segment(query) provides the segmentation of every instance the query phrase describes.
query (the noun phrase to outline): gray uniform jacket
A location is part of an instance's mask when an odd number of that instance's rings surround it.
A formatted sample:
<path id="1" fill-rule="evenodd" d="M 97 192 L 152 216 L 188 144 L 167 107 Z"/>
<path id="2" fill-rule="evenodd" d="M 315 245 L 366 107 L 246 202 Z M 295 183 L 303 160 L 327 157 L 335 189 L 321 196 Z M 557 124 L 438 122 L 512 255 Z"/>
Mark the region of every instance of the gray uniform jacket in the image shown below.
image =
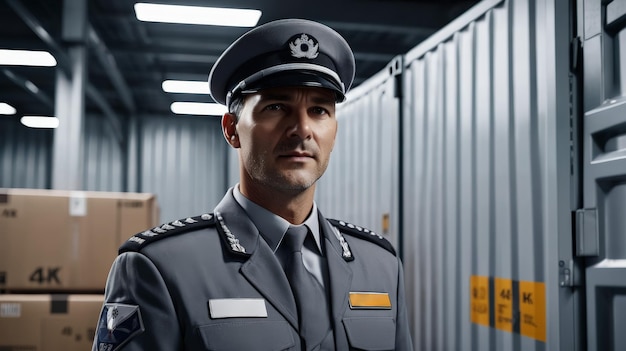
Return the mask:
<path id="1" fill-rule="evenodd" d="M 122 248 L 110 271 L 105 292 L 105 299 L 93 346 L 96 351 L 133 350 L 167 351 L 190 350 L 300 350 L 296 304 L 284 272 L 277 258 L 234 198 L 231 189 L 215 209 L 214 213 L 175 222 L 133 236 Z M 319 213 L 319 219 L 329 272 L 330 296 L 336 350 L 412 350 L 404 293 L 403 273 L 401 263 L 386 240 L 372 232 L 341 222 L 330 222 Z M 389 303 L 358 302 L 360 296 L 388 296 Z"/>

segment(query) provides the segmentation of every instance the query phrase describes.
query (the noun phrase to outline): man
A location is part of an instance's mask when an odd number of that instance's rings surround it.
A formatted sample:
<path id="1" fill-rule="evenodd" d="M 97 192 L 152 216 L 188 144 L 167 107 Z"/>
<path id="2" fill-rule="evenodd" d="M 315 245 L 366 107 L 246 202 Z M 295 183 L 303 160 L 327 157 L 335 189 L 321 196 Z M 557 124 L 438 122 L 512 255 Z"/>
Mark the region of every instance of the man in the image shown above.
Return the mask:
<path id="1" fill-rule="evenodd" d="M 240 179 L 211 213 L 176 221 L 133 236 L 121 248 L 107 281 L 104 303 L 93 346 L 93 350 L 383 350 L 412 350 L 405 304 L 402 266 L 389 242 L 373 232 L 343 222 L 328 220 L 319 212 L 314 201 L 315 184 L 327 167 L 337 131 L 335 103 L 343 101 L 353 79 L 355 70 L 353 52 L 340 35 L 326 26 L 306 20 L 289 19 L 271 22 L 253 29 L 234 42 L 220 57 L 210 73 L 209 81 L 212 97 L 229 108 L 221 123 L 225 140 L 239 152 Z"/>

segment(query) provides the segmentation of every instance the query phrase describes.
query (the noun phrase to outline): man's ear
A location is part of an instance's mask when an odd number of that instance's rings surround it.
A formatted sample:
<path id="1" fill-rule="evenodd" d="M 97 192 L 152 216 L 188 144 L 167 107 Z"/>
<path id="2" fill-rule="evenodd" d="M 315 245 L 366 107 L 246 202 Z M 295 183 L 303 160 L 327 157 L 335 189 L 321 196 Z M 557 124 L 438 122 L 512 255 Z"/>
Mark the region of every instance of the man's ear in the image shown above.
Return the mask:
<path id="1" fill-rule="evenodd" d="M 231 113 L 225 113 L 222 118 L 221 123 L 224 137 L 229 144 L 234 148 L 240 148 L 239 138 L 236 127 L 237 125 L 237 119 L 235 115 Z"/>

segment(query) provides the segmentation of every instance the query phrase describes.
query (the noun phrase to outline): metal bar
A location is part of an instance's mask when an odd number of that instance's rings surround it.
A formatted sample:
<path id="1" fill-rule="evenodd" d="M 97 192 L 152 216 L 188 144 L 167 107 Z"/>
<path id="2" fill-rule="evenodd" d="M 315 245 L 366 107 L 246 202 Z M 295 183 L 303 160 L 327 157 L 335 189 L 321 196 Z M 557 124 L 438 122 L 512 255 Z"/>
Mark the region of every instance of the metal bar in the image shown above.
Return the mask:
<path id="1" fill-rule="evenodd" d="M 20 1 L 14 0 L 5 0 L 22 19 L 27 25 L 51 50 L 64 74 L 68 77 L 72 76 L 71 62 L 66 50 L 58 43 L 54 39 L 38 20 Z M 112 127 L 116 133 L 116 137 L 121 144 L 123 138 L 120 125 L 117 121 L 116 115 L 110 105 L 97 91 L 93 85 L 88 83 L 85 85 L 87 95 L 102 111 L 108 118 L 111 123 Z M 132 111 L 134 111 L 134 104 L 132 104 Z M 129 88 L 123 83 L 126 88 L 127 92 Z M 93 35 L 89 35 L 90 41 Z M 122 92 L 121 95 L 129 94 Z M 53 100 L 49 99 L 50 103 Z M 103 65 L 107 68 L 106 64 Z"/>
<path id="2" fill-rule="evenodd" d="M 130 112 L 136 112 L 136 107 L 132 98 L 132 94 L 118 67 L 114 58 L 105 44 L 100 38 L 97 32 L 92 27 L 88 27 L 88 39 L 94 50 L 97 58 L 106 71 L 112 83 L 125 106 Z"/>
<path id="3" fill-rule="evenodd" d="M 86 90 L 86 94 L 102 111 L 108 120 L 110 124 L 114 131 L 114 134 L 121 147 L 123 145 L 122 130 L 119 120 L 115 112 L 101 95 L 96 88 L 91 85 L 87 85 Z"/>
<path id="4" fill-rule="evenodd" d="M 71 68 L 70 61 L 66 53 L 66 50 L 59 45 L 32 13 L 25 8 L 20 1 L 14 0 L 5 0 L 11 7 L 22 19 L 31 30 L 50 48 L 61 69 L 68 77 L 71 73 Z"/>
<path id="5" fill-rule="evenodd" d="M 10 80 L 21 88 L 25 90 L 39 100 L 44 103 L 48 106 L 53 107 L 54 105 L 53 99 L 51 98 L 34 84 L 30 81 L 16 74 L 10 70 L 5 68 L 6 69 L 2 69 L 2 73 L 7 76 Z"/>

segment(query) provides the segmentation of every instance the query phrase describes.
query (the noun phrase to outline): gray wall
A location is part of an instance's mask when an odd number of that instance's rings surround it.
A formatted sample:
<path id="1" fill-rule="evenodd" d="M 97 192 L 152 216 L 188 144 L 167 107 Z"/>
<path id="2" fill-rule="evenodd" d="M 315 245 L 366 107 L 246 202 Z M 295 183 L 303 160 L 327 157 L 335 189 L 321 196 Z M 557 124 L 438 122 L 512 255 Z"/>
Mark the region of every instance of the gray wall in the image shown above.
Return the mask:
<path id="1" fill-rule="evenodd" d="M 200 214 L 212 210 L 222 197 L 228 185 L 227 178 L 228 173 L 227 150 L 228 145 L 222 135 L 219 117 L 199 117 L 169 116 L 161 117 L 147 116 L 141 120 L 139 131 L 139 180 L 138 191 L 156 193 L 161 209 L 161 219 L 165 222 Z"/>
<path id="2" fill-rule="evenodd" d="M 216 205 L 229 185 L 226 143 L 221 134 L 219 118 L 172 116 L 144 116 L 128 124 L 128 145 L 120 145 L 108 123 L 103 117 L 87 115 L 85 119 L 85 129 L 83 141 L 84 190 L 99 191 L 118 191 L 145 192 L 156 194 L 160 207 L 160 219 L 164 222 L 209 211 Z M 3 117 L 0 121 L 0 187 L 11 188 L 50 188 L 51 154 L 53 131 L 28 128 L 20 124 L 17 117 Z"/>
<path id="3" fill-rule="evenodd" d="M 560 1 L 485 1 L 406 54 L 405 59 L 404 86 L 404 175 L 406 196 L 404 203 L 404 250 L 411 300 L 411 315 L 417 349 L 432 350 L 574 350 L 578 343 L 573 327 L 575 304 L 571 304 L 572 292 L 559 287 L 559 260 L 571 261 L 571 189 L 570 90 L 568 50 L 569 32 L 568 3 Z"/>
<path id="4" fill-rule="evenodd" d="M 577 79 L 570 73 L 569 43 L 571 36 L 570 3 L 553 0 L 484 1 L 402 57 L 400 99 L 389 99 L 392 82 L 383 71 L 349 94 L 348 101 L 338 109 L 340 131 L 329 170 L 319 184 L 318 201 L 323 211 L 380 230 L 380 214 L 390 210 L 393 218 L 400 218 L 394 244 L 401 249 L 405 266 L 410 314 L 416 350 L 575 350 L 582 346 L 581 290 L 566 286 L 565 271 L 574 265 L 571 216 L 577 207 L 579 190 L 577 144 L 570 132 L 578 127 L 575 105 Z M 398 200 L 402 207 L 393 207 Z"/>
<path id="5" fill-rule="evenodd" d="M 399 203 L 399 104 L 396 95 L 396 69 L 400 64 L 394 60 L 386 68 L 355 89 L 349 92 L 346 101 L 337 106 L 338 132 L 328 169 L 319 182 L 316 194 L 316 201 L 321 211 L 329 218 L 341 219 L 372 230 L 384 236 L 397 246 L 400 214 Z M 388 225 L 383 226 L 383 216 L 388 217 Z"/>
<path id="6" fill-rule="evenodd" d="M 607 2 L 580 0 L 580 18 L 584 18 L 584 26 L 578 26 L 578 33 L 583 49 L 584 80 L 583 95 L 584 126 L 583 130 L 584 158 L 583 175 L 584 182 L 583 205 L 576 215 L 580 227 L 576 234 L 578 245 L 575 252 L 585 257 L 585 288 L 587 295 L 587 309 L 588 351 L 626 349 L 626 335 L 623 330 L 626 323 L 626 219 L 624 215 L 626 206 L 626 24 L 623 20 L 626 9 L 623 2 L 615 1 Z"/>
<path id="7" fill-rule="evenodd" d="M 51 157 L 50 150 L 53 134 L 52 130 L 35 129 L 27 128 L 20 123 L 18 117 L 12 116 L 0 116 L 0 187 L 9 188 L 13 187 L 20 188 L 45 188 L 50 186 L 50 169 Z"/>
<path id="8" fill-rule="evenodd" d="M 86 115 L 85 122 L 83 158 L 84 167 L 83 180 L 84 190 L 95 191 L 112 191 L 117 192 L 124 191 L 124 184 L 126 173 L 124 158 L 126 154 L 125 146 L 120 144 L 107 120 L 102 116 Z"/>

